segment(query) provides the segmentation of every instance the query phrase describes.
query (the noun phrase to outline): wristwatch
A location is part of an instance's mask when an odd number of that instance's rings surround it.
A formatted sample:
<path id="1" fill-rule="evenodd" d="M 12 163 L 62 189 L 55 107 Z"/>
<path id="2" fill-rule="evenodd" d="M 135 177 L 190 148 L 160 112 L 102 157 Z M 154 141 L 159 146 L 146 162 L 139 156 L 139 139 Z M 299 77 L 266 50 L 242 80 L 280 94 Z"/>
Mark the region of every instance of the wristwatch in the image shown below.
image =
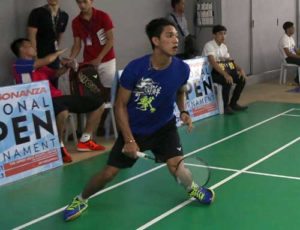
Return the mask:
<path id="1" fill-rule="evenodd" d="M 180 112 L 180 117 L 182 114 L 186 114 L 190 116 L 189 112 L 184 110 Z"/>

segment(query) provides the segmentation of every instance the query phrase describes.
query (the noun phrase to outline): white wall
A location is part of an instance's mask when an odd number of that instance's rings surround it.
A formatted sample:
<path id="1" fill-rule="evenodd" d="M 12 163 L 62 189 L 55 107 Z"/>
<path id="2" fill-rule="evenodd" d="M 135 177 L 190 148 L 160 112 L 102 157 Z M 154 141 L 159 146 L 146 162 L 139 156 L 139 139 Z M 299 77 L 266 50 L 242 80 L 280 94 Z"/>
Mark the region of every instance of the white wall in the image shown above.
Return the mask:
<path id="1" fill-rule="evenodd" d="M 281 0 L 252 0 L 254 25 L 253 30 L 253 73 L 256 74 L 266 71 L 277 69 L 279 69 L 281 61 L 278 47 L 278 43 L 280 38 L 284 33 L 282 26 L 285 21 L 289 21 L 296 22 L 296 0 L 285 0 L 283 5 Z M 293 38 L 296 40 L 296 37 Z M 277 6 L 282 5 L 279 7 Z"/>
<path id="2" fill-rule="evenodd" d="M 250 0 L 238 0 L 240 1 L 232 0 L 221 1 L 222 15 L 222 24 L 226 26 L 227 30 L 226 44 L 228 47 L 231 57 L 235 59 L 236 63 L 244 69 L 246 73 L 250 73 L 251 48 L 251 32 L 250 25 L 251 21 L 250 6 L 251 8 Z M 234 8 L 235 10 L 231 10 Z"/>
<path id="3" fill-rule="evenodd" d="M 224 24 L 228 30 L 228 34 L 226 41 L 230 53 L 237 63 L 243 67 L 247 73 L 256 74 L 268 71 L 275 70 L 280 68 L 280 58 L 278 48 L 278 42 L 283 33 L 282 25 L 285 21 L 289 20 L 297 23 L 296 14 L 299 18 L 299 11 L 296 7 L 299 0 L 237 0 L 204 0 L 207 1 L 213 1 L 215 8 L 216 24 L 219 23 Z M 212 39 L 211 27 L 202 27 L 197 29 L 198 41 L 199 47 L 202 47 L 208 40 Z M 251 27 L 251 20 L 254 19 L 254 28 Z M 296 26 L 298 33 L 300 28 L 298 23 Z M 297 40 L 296 35 L 294 40 Z"/>

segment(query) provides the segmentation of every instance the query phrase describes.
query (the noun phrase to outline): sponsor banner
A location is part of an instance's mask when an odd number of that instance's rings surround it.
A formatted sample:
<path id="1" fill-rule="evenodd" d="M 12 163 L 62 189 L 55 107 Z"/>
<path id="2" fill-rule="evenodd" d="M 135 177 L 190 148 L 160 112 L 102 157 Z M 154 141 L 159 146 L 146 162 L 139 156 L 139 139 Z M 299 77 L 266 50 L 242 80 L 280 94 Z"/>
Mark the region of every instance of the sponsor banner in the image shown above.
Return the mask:
<path id="1" fill-rule="evenodd" d="M 49 85 L 47 81 L 31 83 L 6 87 L 1 87 L 0 96 L 0 185 L 6 184 L 62 165 L 60 147 L 55 120 L 55 116 L 53 110 L 52 100 L 50 94 Z"/>
<path id="2" fill-rule="evenodd" d="M 214 88 L 211 73 L 211 68 L 208 61 L 206 57 L 195 58 L 197 59 L 184 60 L 189 65 L 190 69 L 190 76 L 187 85 L 187 94 L 186 107 L 188 112 L 189 112 L 193 122 L 214 115 L 219 114 L 216 95 L 214 91 Z M 179 125 L 180 125 L 179 112 L 177 106 L 175 106 L 175 112 L 177 119 Z"/>

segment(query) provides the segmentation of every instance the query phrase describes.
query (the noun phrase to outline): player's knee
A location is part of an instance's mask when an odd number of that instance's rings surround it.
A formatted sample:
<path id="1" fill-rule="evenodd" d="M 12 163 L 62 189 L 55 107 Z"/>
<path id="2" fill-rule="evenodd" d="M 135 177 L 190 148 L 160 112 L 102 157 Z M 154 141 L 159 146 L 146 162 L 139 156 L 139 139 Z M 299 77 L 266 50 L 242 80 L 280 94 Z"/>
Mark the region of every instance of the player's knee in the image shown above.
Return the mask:
<path id="1" fill-rule="evenodd" d="M 176 176 L 176 166 L 172 165 L 168 165 L 168 168 L 170 172 L 173 176 Z"/>
<path id="2" fill-rule="evenodd" d="M 62 111 L 56 115 L 56 119 L 59 120 L 66 120 L 69 114 L 69 111 L 68 110 L 64 110 Z"/>
<path id="3" fill-rule="evenodd" d="M 176 176 L 176 172 L 179 162 L 181 162 L 182 158 L 181 156 L 176 156 L 178 157 L 174 157 L 170 159 L 167 161 L 167 165 L 169 170 L 172 175 Z"/>
<path id="4" fill-rule="evenodd" d="M 114 177 L 118 174 L 119 170 L 119 169 L 111 167 L 108 167 L 104 170 L 103 175 L 103 176 L 105 180 L 106 181 L 108 182 L 114 179 Z"/>
<path id="5" fill-rule="evenodd" d="M 88 98 L 90 99 L 90 103 L 92 104 L 94 109 L 93 112 L 100 113 L 101 113 L 101 112 L 104 108 L 105 104 L 104 106 L 104 102 L 102 98 Z"/>

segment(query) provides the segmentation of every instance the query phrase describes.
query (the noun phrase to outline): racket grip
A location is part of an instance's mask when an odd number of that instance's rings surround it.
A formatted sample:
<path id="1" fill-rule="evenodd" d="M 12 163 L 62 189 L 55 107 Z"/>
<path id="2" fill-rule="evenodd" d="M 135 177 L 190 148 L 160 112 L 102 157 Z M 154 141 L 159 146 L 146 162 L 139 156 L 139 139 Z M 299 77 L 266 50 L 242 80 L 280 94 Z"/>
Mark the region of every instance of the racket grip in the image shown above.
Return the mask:
<path id="1" fill-rule="evenodd" d="M 146 158 L 146 154 L 142 152 L 139 152 L 139 151 L 135 154 L 140 158 Z"/>

